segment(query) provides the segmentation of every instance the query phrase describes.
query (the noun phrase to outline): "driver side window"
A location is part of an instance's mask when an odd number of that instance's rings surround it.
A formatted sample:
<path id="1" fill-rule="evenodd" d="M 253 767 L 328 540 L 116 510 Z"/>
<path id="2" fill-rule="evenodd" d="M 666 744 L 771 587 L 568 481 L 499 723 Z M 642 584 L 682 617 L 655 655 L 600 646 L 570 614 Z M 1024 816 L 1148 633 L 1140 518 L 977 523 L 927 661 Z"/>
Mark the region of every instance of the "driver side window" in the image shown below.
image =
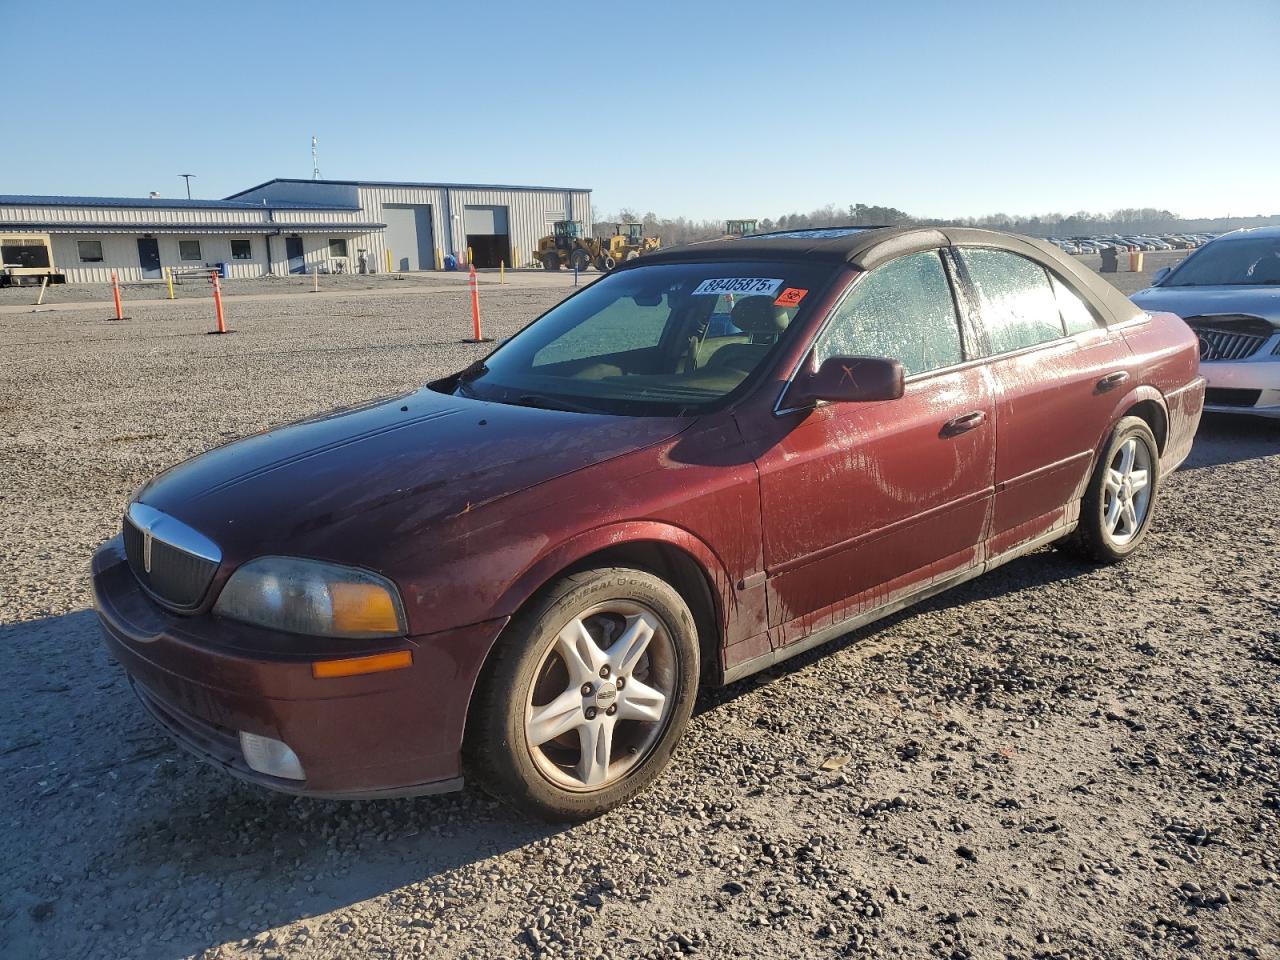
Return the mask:
<path id="1" fill-rule="evenodd" d="M 814 347 L 817 365 L 833 356 L 873 356 L 900 360 L 908 376 L 960 363 L 964 359 L 957 313 L 949 284 L 938 252 L 932 251 L 908 255 L 876 268 L 858 281 Z"/>

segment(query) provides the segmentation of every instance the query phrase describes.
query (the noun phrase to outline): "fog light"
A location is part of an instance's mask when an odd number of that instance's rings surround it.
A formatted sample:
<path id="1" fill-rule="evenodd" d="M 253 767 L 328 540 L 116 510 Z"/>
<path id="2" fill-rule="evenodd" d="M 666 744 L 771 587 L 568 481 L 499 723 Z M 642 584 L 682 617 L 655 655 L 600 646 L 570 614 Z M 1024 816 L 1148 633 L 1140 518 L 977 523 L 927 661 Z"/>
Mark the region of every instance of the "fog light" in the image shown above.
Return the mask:
<path id="1" fill-rule="evenodd" d="M 275 777 L 297 780 L 305 780 L 305 775 L 298 757 L 288 745 L 278 740 L 241 731 L 239 735 L 242 751 L 247 765 L 254 771 Z"/>

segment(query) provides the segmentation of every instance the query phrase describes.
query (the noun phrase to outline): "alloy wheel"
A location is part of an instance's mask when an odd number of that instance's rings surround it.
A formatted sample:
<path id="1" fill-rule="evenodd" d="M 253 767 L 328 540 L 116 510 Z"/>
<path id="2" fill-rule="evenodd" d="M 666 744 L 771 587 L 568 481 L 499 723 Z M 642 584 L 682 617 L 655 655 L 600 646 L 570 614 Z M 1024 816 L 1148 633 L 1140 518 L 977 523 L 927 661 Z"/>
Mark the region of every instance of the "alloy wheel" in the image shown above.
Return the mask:
<path id="1" fill-rule="evenodd" d="M 1115 450 L 1103 481 L 1103 527 L 1111 541 L 1120 547 L 1128 543 L 1141 531 L 1149 509 L 1152 491 L 1150 482 L 1152 462 L 1151 450 L 1139 437 L 1131 436 Z"/>
<path id="2" fill-rule="evenodd" d="M 660 616 L 644 605 L 633 601 L 611 600 L 586 610 L 565 624 L 543 655 L 527 695 L 525 714 L 526 745 L 539 772 L 556 785 L 572 791 L 595 791 L 616 782 L 645 759 L 661 739 L 668 724 L 679 680 L 677 660 L 672 639 Z"/>

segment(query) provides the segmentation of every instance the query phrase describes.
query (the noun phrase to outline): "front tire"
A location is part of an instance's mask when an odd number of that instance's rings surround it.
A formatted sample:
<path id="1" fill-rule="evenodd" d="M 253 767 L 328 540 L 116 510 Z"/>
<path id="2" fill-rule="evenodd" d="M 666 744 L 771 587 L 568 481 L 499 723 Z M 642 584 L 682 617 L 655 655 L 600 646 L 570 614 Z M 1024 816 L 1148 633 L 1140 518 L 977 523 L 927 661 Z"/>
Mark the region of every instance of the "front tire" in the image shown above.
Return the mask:
<path id="1" fill-rule="evenodd" d="M 555 821 L 576 821 L 595 817 L 631 799 L 650 784 L 666 766 L 692 712 L 699 672 L 699 649 L 693 616 L 677 590 L 653 574 L 629 568 L 603 568 L 568 575 L 548 586 L 506 627 L 473 697 L 465 747 L 467 768 L 483 787 L 519 811 Z"/>
<path id="2" fill-rule="evenodd" d="M 1155 506 L 1160 479 L 1160 467 L 1158 446 L 1149 425 L 1139 417 L 1124 417 L 1117 425 L 1095 470 L 1082 501 L 1080 520 L 1076 531 L 1062 544 L 1068 551 L 1093 562 L 1109 564 L 1119 562 L 1138 549 L 1148 533 Z"/>

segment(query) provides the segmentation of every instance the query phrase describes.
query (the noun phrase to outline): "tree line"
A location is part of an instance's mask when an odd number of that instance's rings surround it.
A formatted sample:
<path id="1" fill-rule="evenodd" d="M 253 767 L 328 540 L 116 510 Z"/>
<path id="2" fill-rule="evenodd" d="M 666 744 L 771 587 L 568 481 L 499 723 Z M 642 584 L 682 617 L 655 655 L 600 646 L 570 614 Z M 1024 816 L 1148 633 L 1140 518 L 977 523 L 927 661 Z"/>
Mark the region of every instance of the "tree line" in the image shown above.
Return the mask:
<path id="1" fill-rule="evenodd" d="M 1102 234 L 1158 234 L 1188 232 L 1221 232 L 1242 227 L 1280 224 L 1280 215 L 1207 218 L 1183 218 L 1168 210 L 1149 208 L 1126 208 L 1104 213 L 1079 212 L 1069 215 L 1055 213 L 1027 216 L 1001 213 L 953 220 L 917 217 L 895 207 L 857 203 L 844 206 L 830 204 L 807 213 L 792 213 L 773 218 L 766 217 L 758 219 L 757 232 L 843 226 L 961 226 L 985 228 L 1040 237 L 1096 236 Z M 653 211 L 642 214 L 625 208 L 614 215 L 598 218 L 593 225 L 594 236 L 603 238 L 613 233 L 616 222 L 642 222 L 646 235 L 659 237 L 665 246 L 716 238 L 725 235 L 725 221 L 658 217 Z"/>

